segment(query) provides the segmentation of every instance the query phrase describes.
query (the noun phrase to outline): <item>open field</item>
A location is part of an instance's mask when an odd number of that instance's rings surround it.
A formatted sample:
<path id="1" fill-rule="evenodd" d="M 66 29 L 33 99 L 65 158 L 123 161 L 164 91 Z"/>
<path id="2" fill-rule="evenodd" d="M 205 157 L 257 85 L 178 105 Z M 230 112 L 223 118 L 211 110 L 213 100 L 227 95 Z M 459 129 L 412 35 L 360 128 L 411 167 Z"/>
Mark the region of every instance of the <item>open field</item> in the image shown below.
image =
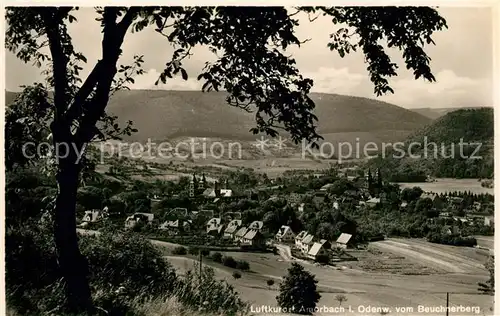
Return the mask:
<path id="1" fill-rule="evenodd" d="M 399 314 L 395 307 L 412 306 L 416 315 L 420 304 L 427 307 L 446 306 L 446 292 L 450 292 L 450 306 L 479 306 L 481 310 L 479 315 L 491 315 L 489 308 L 493 306 L 492 296 L 481 295 L 477 290 L 477 282 L 484 282 L 489 277 L 483 266 L 481 250 L 432 244 L 419 240 L 396 239 L 372 243 L 364 256 L 359 255 L 359 262 L 342 263 L 335 267 L 325 267 L 307 263 L 302 264 L 316 276 L 322 297 L 318 306 L 336 307 L 340 306 L 334 297 L 341 292 L 349 300 L 341 305 L 346 308 L 351 307 L 350 315 L 380 315 L 380 313 L 363 313 L 360 306 L 389 307 L 391 316 Z M 235 286 L 245 300 L 250 301 L 255 308 L 262 305 L 276 306 L 277 284 L 269 289 L 266 284 L 266 280 L 272 278 L 277 283 L 286 273 L 291 263 L 278 255 L 247 253 L 227 253 L 235 258 L 245 260 L 250 263 L 251 272 L 244 272 L 241 279 L 235 281 L 231 276 L 233 269 L 206 260 L 206 263 L 214 267 L 218 277 L 226 280 Z M 168 256 L 168 260 L 180 271 L 193 268 L 194 261 L 188 258 Z M 362 265 L 368 263 L 382 262 L 378 269 L 374 268 L 369 271 Z M 405 274 L 405 269 L 398 271 L 398 267 L 410 267 L 417 275 Z M 478 315 L 476 312 L 467 313 L 450 313 L 450 315 Z M 442 313 L 419 313 L 427 315 L 445 315 Z"/>
<path id="2" fill-rule="evenodd" d="M 476 238 L 478 245 L 478 246 L 488 248 L 492 250 L 494 249 L 494 236 L 473 236 Z"/>
<path id="3" fill-rule="evenodd" d="M 476 194 L 485 193 L 494 194 L 494 189 L 481 187 L 481 182 L 476 179 L 457 179 L 443 178 L 439 178 L 434 182 L 427 182 L 405 183 L 398 183 L 402 189 L 416 187 L 414 186 L 420 187 L 426 192 L 432 192 L 440 194 L 441 193 L 457 191 L 470 191 Z"/>

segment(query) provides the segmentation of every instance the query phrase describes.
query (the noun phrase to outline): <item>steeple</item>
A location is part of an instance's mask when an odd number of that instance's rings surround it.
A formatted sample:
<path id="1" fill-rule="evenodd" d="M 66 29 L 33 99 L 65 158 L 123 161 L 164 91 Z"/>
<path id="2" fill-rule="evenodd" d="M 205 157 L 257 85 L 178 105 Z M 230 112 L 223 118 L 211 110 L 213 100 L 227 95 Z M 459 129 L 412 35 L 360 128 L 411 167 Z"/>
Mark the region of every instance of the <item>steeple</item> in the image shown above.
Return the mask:
<path id="1" fill-rule="evenodd" d="M 380 168 L 377 168 L 376 177 L 377 175 L 377 184 L 379 188 L 379 190 L 382 186 L 382 178 L 380 170 Z"/>
<path id="2" fill-rule="evenodd" d="M 191 180 L 190 179 L 189 188 L 189 197 L 194 197 L 195 193 L 195 181 L 196 179 L 194 173 L 193 176 Z"/>
<path id="3" fill-rule="evenodd" d="M 370 194 L 373 194 L 373 178 L 371 173 L 371 169 L 368 169 L 368 172 L 366 177 L 367 187 L 368 190 Z"/>
<path id="4" fill-rule="evenodd" d="M 370 170 L 369 168 L 366 176 L 366 181 L 367 181 L 370 186 L 373 180 L 371 172 L 371 168 Z"/>

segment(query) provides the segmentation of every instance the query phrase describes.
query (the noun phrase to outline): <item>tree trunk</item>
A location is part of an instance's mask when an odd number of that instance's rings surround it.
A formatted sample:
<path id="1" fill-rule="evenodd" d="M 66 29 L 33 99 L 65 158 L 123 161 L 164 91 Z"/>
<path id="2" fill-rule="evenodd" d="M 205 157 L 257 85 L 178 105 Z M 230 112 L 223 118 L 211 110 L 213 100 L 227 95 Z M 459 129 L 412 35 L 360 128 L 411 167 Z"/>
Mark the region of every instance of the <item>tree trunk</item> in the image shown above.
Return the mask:
<path id="1" fill-rule="evenodd" d="M 88 266 L 86 260 L 79 250 L 76 228 L 76 198 L 78 185 L 79 165 L 74 163 L 60 163 L 57 178 L 59 189 L 55 207 L 54 230 L 55 241 L 57 249 L 59 265 L 63 276 L 65 280 L 68 306 L 71 312 L 81 313 L 92 309 L 91 293 L 87 277 L 88 273 Z"/>

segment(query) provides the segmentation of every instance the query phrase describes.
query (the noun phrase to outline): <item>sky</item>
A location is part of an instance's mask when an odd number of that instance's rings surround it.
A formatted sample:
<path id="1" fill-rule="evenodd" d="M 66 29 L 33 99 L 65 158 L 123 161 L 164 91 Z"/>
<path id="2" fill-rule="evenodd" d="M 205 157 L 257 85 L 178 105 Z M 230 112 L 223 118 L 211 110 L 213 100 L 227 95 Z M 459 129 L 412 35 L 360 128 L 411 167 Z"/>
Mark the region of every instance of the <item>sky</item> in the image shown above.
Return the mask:
<path id="1" fill-rule="evenodd" d="M 297 62 L 297 66 L 303 75 L 314 80 L 313 92 L 333 93 L 365 97 L 382 100 L 406 108 L 433 108 L 475 106 L 492 106 L 493 90 L 493 15 L 490 8 L 482 7 L 442 7 L 437 9 L 447 21 L 448 29 L 434 34 L 435 45 L 426 46 L 425 50 L 431 59 L 431 68 L 438 82 L 429 83 L 421 79 L 415 80 L 411 72 L 406 70 L 400 51 L 395 49 L 387 51 L 392 59 L 399 65 L 398 76 L 390 79 L 390 84 L 396 93 L 377 97 L 373 91 L 373 85 L 369 80 L 363 54 L 359 52 L 352 53 L 343 58 L 328 49 L 329 35 L 338 28 L 328 18 L 321 16 L 311 23 L 306 15 L 299 17 L 300 25 L 295 29 L 299 40 L 309 40 L 299 48 L 293 48 L 287 51 Z M 207 60 L 214 60 L 213 54 L 203 47 L 198 47 L 193 50 L 194 55 L 183 63 L 190 77 L 186 82 L 179 77 L 169 80 L 166 85 L 154 86 L 155 82 L 175 48 L 171 46 L 165 38 L 155 32 L 152 27 L 139 33 L 128 33 L 123 45 L 123 54 L 119 63 L 129 63 L 134 55 L 144 55 L 144 68 L 147 73 L 137 78 L 131 89 L 200 90 L 202 83 L 195 79 Z M 69 30 L 74 42 L 76 49 L 84 53 L 88 60 L 83 72 L 87 74 L 101 55 L 100 47 L 101 33 L 99 22 L 95 21 L 96 14 L 92 8 L 81 8 L 75 14 L 79 22 L 70 25 Z M 6 90 L 11 91 L 20 91 L 19 86 L 43 81 L 41 69 L 18 60 L 12 52 L 6 52 Z"/>

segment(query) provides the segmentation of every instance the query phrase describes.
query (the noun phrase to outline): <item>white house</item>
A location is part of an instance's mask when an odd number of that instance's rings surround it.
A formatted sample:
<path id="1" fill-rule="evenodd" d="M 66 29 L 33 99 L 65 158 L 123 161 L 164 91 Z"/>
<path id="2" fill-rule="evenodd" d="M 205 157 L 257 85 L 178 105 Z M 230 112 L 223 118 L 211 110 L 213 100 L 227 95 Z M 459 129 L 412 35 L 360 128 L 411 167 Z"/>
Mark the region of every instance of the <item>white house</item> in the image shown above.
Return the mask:
<path id="1" fill-rule="evenodd" d="M 295 236 L 295 235 L 289 226 L 287 226 L 283 225 L 278 231 L 275 237 L 277 241 L 282 242 L 291 242 L 294 240 Z"/>
<path id="2" fill-rule="evenodd" d="M 307 257 L 314 260 L 320 255 L 325 255 L 327 254 L 326 249 L 323 245 L 322 243 L 316 242 L 315 241 L 311 247 L 308 253 L 307 252 Z"/>
<path id="3" fill-rule="evenodd" d="M 239 220 L 235 219 L 230 222 L 229 223 L 224 231 L 224 237 L 233 238 L 239 227 L 241 226 L 242 222 L 243 221 Z"/>
<path id="4" fill-rule="evenodd" d="M 380 203 L 380 198 L 372 198 L 366 201 L 366 205 L 370 207 L 375 207 L 376 205 Z"/>
<path id="5" fill-rule="evenodd" d="M 96 210 L 89 210 L 85 211 L 85 213 L 82 219 L 82 222 L 96 222 L 102 219 L 103 217 L 103 215 L 100 210 L 94 209 Z"/>
<path id="6" fill-rule="evenodd" d="M 486 226 L 490 226 L 494 225 L 494 216 L 485 216 L 484 219 L 484 225 Z"/>
<path id="7" fill-rule="evenodd" d="M 333 183 L 329 183 L 324 185 L 320 188 L 320 191 L 324 191 L 324 192 L 328 191 L 329 188 L 333 186 Z"/>
<path id="8" fill-rule="evenodd" d="M 263 221 L 256 221 L 252 222 L 249 226 L 248 229 L 252 229 L 260 231 L 261 230 L 262 230 L 264 223 L 263 225 Z"/>
<path id="9" fill-rule="evenodd" d="M 302 239 L 301 244 L 302 244 L 301 249 L 304 254 L 307 254 L 311 248 L 314 243 L 314 236 L 310 234 L 308 234 Z"/>
<path id="10" fill-rule="evenodd" d="M 125 228 L 132 228 L 140 222 L 145 222 L 149 224 L 151 224 L 154 219 L 154 214 L 150 213 L 135 213 L 132 215 L 127 217 L 125 221 Z"/>
<path id="11" fill-rule="evenodd" d="M 208 233 L 218 228 L 221 224 L 221 218 L 219 217 L 215 218 L 211 218 L 208 222 L 207 220 L 206 228 L 206 232 Z"/>
<path id="12" fill-rule="evenodd" d="M 260 233 L 260 231 L 253 229 L 249 229 L 242 239 L 242 244 L 254 247 L 260 247 L 264 245 L 265 245 L 265 240 L 264 236 Z"/>
<path id="13" fill-rule="evenodd" d="M 302 249 L 302 241 L 304 237 L 308 234 L 307 231 L 301 231 L 295 238 L 295 246 L 300 249 Z"/>
<path id="14" fill-rule="evenodd" d="M 299 213 L 303 213 L 304 211 L 305 203 L 300 203 L 298 206 L 298 211 Z"/>
<path id="15" fill-rule="evenodd" d="M 247 227 L 242 227 L 235 233 L 234 238 L 234 240 L 238 242 L 241 242 L 246 233 L 247 233 L 248 229 Z"/>
<path id="16" fill-rule="evenodd" d="M 350 244 L 351 242 L 352 236 L 351 234 L 343 233 L 338 237 L 338 238 L 336 241 L 336 246 L 340 248 L 346 249 Z"/>
<path id="17" fill-rule="evenodd" d="M 192 221 L 190 220 L 185 221 L 177 219 L 178 220 L 172 221 L 167 221 L 161 224 L 159 227 L 160 230 L 166 230 L 177 231 L 181 230 L 185 231 L 189 231 Z"/>

